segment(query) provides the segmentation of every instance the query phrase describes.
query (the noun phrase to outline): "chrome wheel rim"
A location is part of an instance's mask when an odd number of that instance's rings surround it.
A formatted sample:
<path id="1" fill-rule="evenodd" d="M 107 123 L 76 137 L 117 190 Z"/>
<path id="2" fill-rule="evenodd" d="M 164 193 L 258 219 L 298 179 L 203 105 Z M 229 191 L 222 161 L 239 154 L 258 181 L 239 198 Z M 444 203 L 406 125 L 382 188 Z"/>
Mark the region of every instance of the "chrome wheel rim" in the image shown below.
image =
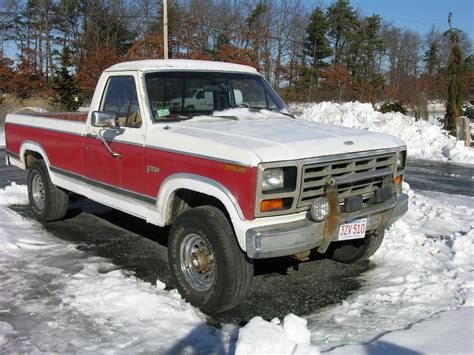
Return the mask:
<path id="1" fill-rule="evenodd" d="M 210 244 L 200 236 L 196 234 L 190 234 L 185 236 L 180 246 L 180 264 L 183 275 L 192 288 L 198 291 L 203 292 L 210 289 L 214 281 L 214 256 L 212 248 Z"/>
<path id="2" fill-rule="evenodd" d="M 45 206 L 46 196 L 44 183 L 42 178 L 39 174 L 35 174 L 33 178 L 32 185 L 32 195 L 35 206 L 40 210 L 43 210 Z"/>

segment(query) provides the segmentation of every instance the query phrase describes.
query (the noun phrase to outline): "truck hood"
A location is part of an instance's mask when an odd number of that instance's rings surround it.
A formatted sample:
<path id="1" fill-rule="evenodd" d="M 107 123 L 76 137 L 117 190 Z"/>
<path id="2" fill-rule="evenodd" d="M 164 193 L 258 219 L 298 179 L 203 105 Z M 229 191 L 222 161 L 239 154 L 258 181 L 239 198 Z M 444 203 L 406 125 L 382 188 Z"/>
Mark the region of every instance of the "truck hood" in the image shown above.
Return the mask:
<path id="1" fill-rule="evenodd" d="M 262 162 L 268 162 L 301 159 L 330 155 L 397 147 L 404 146 L 404 142 L 398 138 L 390 135 L 333 125 L 317 123 L 300 119 L 283 118 L 248 120 L 238 120 L 220 119 L 216 117 L 209 117 L 209 119 L 184 121 L 177 124 L 172 129 L 174 133 L 190 136 L 251 151 L 259 157 Z"/>

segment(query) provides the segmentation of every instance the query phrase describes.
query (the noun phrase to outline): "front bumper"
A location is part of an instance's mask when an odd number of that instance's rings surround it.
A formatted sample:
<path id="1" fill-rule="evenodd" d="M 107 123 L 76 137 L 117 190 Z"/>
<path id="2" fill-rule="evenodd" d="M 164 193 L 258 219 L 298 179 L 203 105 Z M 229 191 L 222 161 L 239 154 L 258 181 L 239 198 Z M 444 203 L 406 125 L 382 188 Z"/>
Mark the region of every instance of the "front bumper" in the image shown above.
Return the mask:
<path id="1" fill-rule="evenodd" d="M 246 246 L 248 258 L 258 259 L 293 255 L 319 246 L 323 243 L 326 225 L 324 221 L 319 223 L 312 221 L 308 215 L 305 219 L 294 222 L 260 227 L 249 229 L 246 233 Z M 408 195 L 402 193 L 397 198 L 351 213 L 342 213 L 340 216 L 340 224 L 344 223 L 350 220 L 360 218 L 367 218 L 367 231 L 372 231 L 377 229 L 383 222 L 384 216 L 389 215 L 387 226 L 393 223 L 403 216 L 408 211 Z M 337 236 L 338 227 L 332 241 Z"/>

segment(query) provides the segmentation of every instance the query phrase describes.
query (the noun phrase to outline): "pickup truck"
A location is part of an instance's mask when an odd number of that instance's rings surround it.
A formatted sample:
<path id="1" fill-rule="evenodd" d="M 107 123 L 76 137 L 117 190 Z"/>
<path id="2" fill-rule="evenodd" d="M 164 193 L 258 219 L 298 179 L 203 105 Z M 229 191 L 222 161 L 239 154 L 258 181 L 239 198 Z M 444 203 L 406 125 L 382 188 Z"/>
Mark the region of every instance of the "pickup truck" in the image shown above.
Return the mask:
<path id="1" fill-rule="evenodd" d="M 237 64 L 184 60 L 147 60 L 119 63 L 104 71 L 99 80 L 88 113 L 9 114 L 6 119 L 6 163 L 28 170 L 28 192 L 31 207 L 36 218 L 44 223 L 66 217 L 70 193 L 75 193 L 138 217 L 160 227 L 171 226 L 167 243 L 170 270 L 177 289 L 186 300 L 208 313 L 222 312 L 239 305 L 251 287 L 255 259 L 285 257 L 307 260 L 310 253 L 321 253 L 338 262 L 351 263 L 370 257 L 381 245 L 385 230 L 408 210 L 408 197 L 401 190 L 407 154 L 405 143 L 394 136 L 294 119 L 269 83 L 254 68 Z M 188 87 L 200 92 L 212 103 L 212 107 L 189 105 Z M 171 110 L 170 101 L 179 103 Z"/>

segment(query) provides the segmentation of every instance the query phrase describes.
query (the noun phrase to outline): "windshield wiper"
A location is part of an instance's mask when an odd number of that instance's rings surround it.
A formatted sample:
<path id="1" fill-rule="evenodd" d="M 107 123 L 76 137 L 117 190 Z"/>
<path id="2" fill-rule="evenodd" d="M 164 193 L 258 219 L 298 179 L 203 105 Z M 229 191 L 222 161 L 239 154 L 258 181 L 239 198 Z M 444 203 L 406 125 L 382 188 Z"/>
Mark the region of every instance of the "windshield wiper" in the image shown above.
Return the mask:
<path id="1" fill-rule="evenodd" d="M 227 119 L 234 120 L 238 120 L 240 119 L 236 116 L 226 115 L 213 115 L 210 117 L 215 117 Z"/>
<path id="2" fill-rule="evenodd" d="M 262 107 L 249 107 L 250 111 L 258 112 L 263 110 L 272 112 L 280 114 L 288 117 L 295 118 L 295 117 L 293 114 L 282 112 L 281 111 L 268 108 Z"/>

